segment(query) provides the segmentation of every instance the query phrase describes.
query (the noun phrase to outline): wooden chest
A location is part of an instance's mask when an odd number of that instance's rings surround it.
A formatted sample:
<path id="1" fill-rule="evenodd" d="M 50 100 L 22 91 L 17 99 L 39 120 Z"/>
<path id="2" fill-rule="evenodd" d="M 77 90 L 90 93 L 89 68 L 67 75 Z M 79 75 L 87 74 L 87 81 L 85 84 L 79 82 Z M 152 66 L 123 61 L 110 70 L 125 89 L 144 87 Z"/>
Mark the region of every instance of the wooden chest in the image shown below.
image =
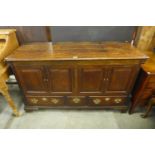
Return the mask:
<path id="1" fill-rule="evenodd" d="M 25 110 L 33 110 L 41 108 L 90 108 L 94 109 L 108 108 L 127 109 L 127 101 L 129 100 L 131 92 L 141 65 L 147 57 L 129 44 L 125 43 L 110 42 L 102 43 L 73 43 L 67 42 L 65 43 L 58 43 L 52 46 L 52 43 L 35 43 L 27 45 L 23 45 L 7 58 L 5 59 L 11 66 L 15 74 L 25 98 Z"/>

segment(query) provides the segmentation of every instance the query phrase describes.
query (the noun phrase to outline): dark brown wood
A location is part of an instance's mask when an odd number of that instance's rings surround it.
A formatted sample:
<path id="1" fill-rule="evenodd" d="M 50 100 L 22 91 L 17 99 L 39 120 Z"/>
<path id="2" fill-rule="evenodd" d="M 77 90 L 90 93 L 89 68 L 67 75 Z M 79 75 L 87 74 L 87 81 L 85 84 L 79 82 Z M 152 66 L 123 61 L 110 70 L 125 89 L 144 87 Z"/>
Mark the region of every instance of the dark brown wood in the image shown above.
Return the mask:
<path id="1" fill-rule="evenodd" d="M 20 83 L 22 84 L 20 85 L 24 85 L 24 92 L 27 94 L 47 94 L 48 90 L 47 91 L 47 86 L 46 79 L 43 68 L 42 66 L 15 66 L 17 75 L 18 75 Z"/>
<path id="2" fill-rule="evenodd" d="M 128 65 L 124 65 L 122 66 L 114 66 L 113 68 L 109 69 L 109 74 L 107 79 L 108 83 L 107 90 L 106 89 L 106 94 L 128 94 L 128 93 L 131 89 L 131 84 L 135 79 L 139 67 L 135 65 L 134 66 L 130 65 L 126 66 Z"/>
<path id="3" fill-rule="evenodd" d="M 128 43 L 108 42 L 101 42 L 99 43 L 95 42 L 89 43 L 91 42 L 83 42 L 75 43 L 69 42 L 66 42 L 62 43 L 57 43 L 53 45 L 51 44 L 53 43 L 36 43 L 24 45 L 20 46 L 13 54 L 6 58 L 6 61 L 16 61 L 14 62 L 21 61 L 19 62 L 28 61 L 56 61 L 60 60 L 63 61 L 70 60 L 75 62 L 75 60 L 77 61 L 82 60 L 98 60 L 96 61 L 103 60 L 101 64 L 111 64 L 116 63 L 114 64 L 126 63 L 123 65 L 130 64 L 139 64 L 139 61 L 144 62 L 148 57 L 142 53 L 137 49 L 133 47 L 129 44 Z M 85 61 L 84 64 L 86 64 Z"/>
<path id="4" fill-rule="evenodd" d="M 16 50 L 13 54 L 6 58 L 6 60 L 12 67 L 26 99 L 25 109 L 28 110 L 42 108 L 70 108 L 68 107 L 83 108 L 112 108 L 126 110 L 127 106 L 126 104 L 129 97 L 140 67 L 140 64 L 145 62 L 148 56 L 146 56 L 135 48 L 126 43 L 109 42 L 105 43 L 92 43 L 88 42 L 74 43 L 67 42 L 65 43 L 57 43 L 53 47 L 51 43 L 34 43 L 29 45 L 25 45 Z"/>
<path id="5" fill-rule="evenodd" d="M 68 67 L 69 68 L 63 68 L 65 67 L 61 68 L 56 66 L 50 66 L 52 67 L 48 67 L 48 76 L 47 81 L 49 81 L 50 88 L 49 88 L 51 93 L 53 94 L 57 94 L 61 93 L 66 94 L 72 94 L 73 92 L 73 69 L 72 69 Z"/>
<path id="6" fill-rule="evenodd" d="M 133 92 L 132 103 L 129 112 L 130 114 L 134 112 L 135 108 L 139 106 L 145 106 L 147 104 L 151 97 L 155 95 L 155 54 L 153 52 L 149 51 L 150 52 L 144 52 L 151 58 L 144 64 L 143 64 L 135 86 Z"/>
<path id="7" fill-rule="evenodd" d="M 82 95 L 87 94 L 102 95 L 103 89 L 105 88 L 104 84 L 105 85 L 104 81 L 106 73 L 106 68 L 105 70 L 104 66 L 80 66 L 79 70 L 78 71 L 78 93 Z"/>

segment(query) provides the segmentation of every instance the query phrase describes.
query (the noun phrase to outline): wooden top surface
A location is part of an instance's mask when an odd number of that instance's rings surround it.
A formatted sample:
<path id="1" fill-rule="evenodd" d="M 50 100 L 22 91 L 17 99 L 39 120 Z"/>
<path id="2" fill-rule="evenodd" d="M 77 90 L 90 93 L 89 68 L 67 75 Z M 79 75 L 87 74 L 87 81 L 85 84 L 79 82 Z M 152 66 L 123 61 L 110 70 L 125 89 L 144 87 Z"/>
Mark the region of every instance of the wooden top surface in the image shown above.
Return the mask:
<path id="1" fill-rule="evenodd" d="M 116 59 L 145 59 L 149 58 L 137 49 L 133 47 L 128 43 L 110 42 L 74 42 L 76 43 L 70 42 L 60 42 L 58 43 L 57 43 L 52 46 L 52 43 L 33 43 L 21 46 L 5 59 L 7 61 L 36 61 L 57 60 L 97 60 Z"/>
<path id="2" fill-rule="evenodd" d="M 147 72 L 154 73 L 155 75 L 155 52 L 151 51 L 145 51 L 144 53 L 150 57 L 145 63 L 145 64 L 142 65 L 143 69 Z"/>

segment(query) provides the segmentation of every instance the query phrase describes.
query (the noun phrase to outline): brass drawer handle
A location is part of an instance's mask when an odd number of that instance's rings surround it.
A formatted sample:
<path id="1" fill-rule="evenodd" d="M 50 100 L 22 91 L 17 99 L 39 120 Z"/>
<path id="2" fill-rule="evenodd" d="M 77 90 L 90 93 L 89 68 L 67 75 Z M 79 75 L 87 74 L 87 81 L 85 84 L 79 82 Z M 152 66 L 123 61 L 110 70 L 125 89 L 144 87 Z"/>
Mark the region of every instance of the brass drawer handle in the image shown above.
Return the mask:
<path id="1" fill-rule="evenodd" d="M 120 98 L 118 98 L 114 100 L 116 104 L 117 103 L 119 103 L 123 100 Z"/>
<path id="2" fill-rule="evenodd" d="M 80 99 L 78 98 L 73 98 L 73 102 L 75 103 L 79 103 L 80 101 Z"/>
<path id="3" fill-rule="evenodd" d="M 78 59 L 78 56 L 73 56 L 73 59 Z"/>
<path id="4" fill-rule="evenodd" d="M 29 100 L 31 101 L 31 102 L 35 104 L 38 103 L 38 99 L 34 98 L 33 98 Z"/>
<path id="5" fill-rule="evenodd" d="M 45 97 L 42 98 L 43 101 L 47 101 L 47 98 Z"/>
<path id="6" fill-rule="evenodd" d="M 108 97 L 104 99 L 106 100 L 104 101 L 109 101 L 111 99 Z"/>
<path id="7" fill-rule="evenodd" d="M 101 103 L 101 99 L 93 99 L 93 102 L 97 105 Z"/>
<path id="8" fill-rule="evenodd" d="M 58 99 L 54 98 L 50 100 L 52 101 L 51 102 L 55 104 L 56 104 L 60 101 Z"/>

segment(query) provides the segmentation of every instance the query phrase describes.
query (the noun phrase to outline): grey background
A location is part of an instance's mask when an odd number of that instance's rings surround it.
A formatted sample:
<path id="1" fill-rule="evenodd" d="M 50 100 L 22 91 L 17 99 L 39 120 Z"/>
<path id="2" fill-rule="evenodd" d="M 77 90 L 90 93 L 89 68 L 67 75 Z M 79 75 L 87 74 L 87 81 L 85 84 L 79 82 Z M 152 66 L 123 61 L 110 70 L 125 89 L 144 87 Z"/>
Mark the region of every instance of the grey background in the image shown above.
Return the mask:
<path id="1" fill-rule="evenodd" d="M 135 29 L 135 27 L 133 26 L 52 26 L 51 29 L 52 36 L 52 40 L 53 42 L 64 41 L 120 41 L 124 42 L 125 41 L 129 41 L 129 43 L 132 39 L 132 35 Z"/>
<path id="2" fill-rule="evenodd" d="M 64 41 L 111 41 L 123 41 L 121 42 L 127 41 L 131 42 L 133 32 L 137 29 L 134 29 L 137 27 L 133 26 L 1 26 L 0 28 L 14 28 L 18 31 L 16 31 L 18 40 L 20 44 L 24 44 L 34 42 L 45 42 L 50 41 L 52 40 L 48 38 L 50 37 L 55 44 L 55 42 Z"/>

